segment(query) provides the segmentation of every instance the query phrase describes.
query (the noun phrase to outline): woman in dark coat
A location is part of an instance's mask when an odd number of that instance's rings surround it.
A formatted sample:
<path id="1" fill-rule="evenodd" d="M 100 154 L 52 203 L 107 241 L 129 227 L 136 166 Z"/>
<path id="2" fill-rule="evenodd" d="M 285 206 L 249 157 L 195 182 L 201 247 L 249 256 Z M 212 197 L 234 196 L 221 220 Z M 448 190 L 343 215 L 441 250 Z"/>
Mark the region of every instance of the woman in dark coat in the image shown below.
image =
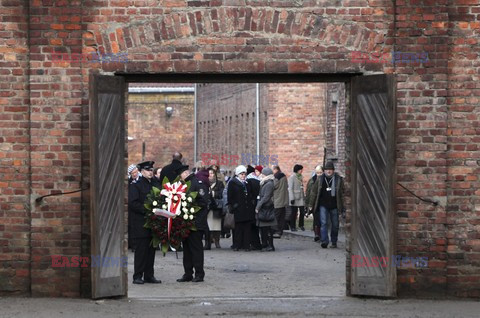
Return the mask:
<path id="1" fill-rule="evenodd" d="M 274 178 L 273 171 L 269 168 L 263 168 L 262 173 L 263 177 L 260 183 L 261 188 L 260 189 L 259 199 L 256 206 L 257 220 L 257 225 L 260 229 L 261 236 L 262 242 L 262 251 L 274 251 L 275 249 L 273 243 L 273 231 L 272 227 L 278 225 L 275 216 L 272 221 L 267 222 L 258 220 L 258 213 L 263 212 L 268 210 L 271 211 L 272 215 L 275 215 L 275 210 L 273 201 L 274 183 Z"/>
<path id="2" fill-rule="evenodd" d="M 246 168 L 242 165 L 235 168 L 235 176 L 229 183 L 227 192 L 229 209 L 234 215 L 235 223 L 233 249 L 237 251 L 242 248 L 246 251 L 250 251 L 251 231 L 252 224 L 255 219 L 255 215 L 251 191 L 251 189 L 249 194 L 249 185 L 245 182 L 246 174 Z"/>
<path id="3" fill-rule="evenodd" d="M 216 248 L 221 248 L 220 243 L 220 233 L 222 228 L 223 208 L 223 203 L 222 205 L 223 197 L 224 183 L 220 180 L 218 180 L 216 172 L 213 168 L 209 168 L 208 172 L 209 172 L 210 191 L 211 201 L 210 207 L 207 219 L 208 224 L 210 233 L 207 237 L 213 238 Z M 206 249 L 211 249 L 211 239 L 206 242 Z M 219 202 L 219 205 L 216 204 Z"/>

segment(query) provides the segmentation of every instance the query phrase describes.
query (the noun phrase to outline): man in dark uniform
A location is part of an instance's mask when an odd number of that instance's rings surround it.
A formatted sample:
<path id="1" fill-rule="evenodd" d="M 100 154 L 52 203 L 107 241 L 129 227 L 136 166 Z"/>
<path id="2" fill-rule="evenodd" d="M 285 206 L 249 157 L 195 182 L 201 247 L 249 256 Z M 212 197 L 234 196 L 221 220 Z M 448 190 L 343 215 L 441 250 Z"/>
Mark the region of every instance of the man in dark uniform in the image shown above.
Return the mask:
<path id="1" fill-rule="evenodd" d="M 178 171 L 183 165 L 181 161 L 183 157 L 181 153 L 177 152 L 173 154 L 173 159 L 171 163 L 162 168 L 160 175 L 160 180 L 159 178 L 160 183 L 163 183 L 164 178 L 167 177 L 170 182 L 174 181 L 178 175 Z"/>
<path id="2" fill-rule="evenodd" d="M 154 271 L 155 249 L 151 244 L 152 235 L 149 229 L 144 228 L 145 220 L 145 213 L 144 202 L 148 194 L 151 190 L 153 186 L 160 188 L 159 184 L 153 177 L 153 161 L 148 161 L 138 164 L 142 177 L 137 182 L 133 183 L 129 186 L 128 201 L 129 220 L 131 221 L 131 235 L 134 242 L 135 249 L 134 256 L 134 267 L 133 284 L 156 283 L 162 283 L 154 277 Z"/>
<path id="3" fill-rule="evenodd" d="M 204 253 L 202 239 L 204 231 L 208 230 L 208 225 L 207 221 L 209 198 L 209 188 L 203 183 L 195 177 L 195 175 L 188 170 L 188 165 L 184 165 L 176 171 L 184 182 L 191 182 L 188 192 L 197 192 L 198 194 L 195 200 L 195 204 L 202 208 L 195 214 L 195 225 L 198 231 L 191 231 L 189 237 L 183 241 L 183 263 L 185 274 L 179 279 L 176 280 L 179 282 L 186 282 L 190 281 L 197 282 L 203 282 L 205 274 L 204 269 Z M 195 278 L 193 275 L 195 270 Z"/>

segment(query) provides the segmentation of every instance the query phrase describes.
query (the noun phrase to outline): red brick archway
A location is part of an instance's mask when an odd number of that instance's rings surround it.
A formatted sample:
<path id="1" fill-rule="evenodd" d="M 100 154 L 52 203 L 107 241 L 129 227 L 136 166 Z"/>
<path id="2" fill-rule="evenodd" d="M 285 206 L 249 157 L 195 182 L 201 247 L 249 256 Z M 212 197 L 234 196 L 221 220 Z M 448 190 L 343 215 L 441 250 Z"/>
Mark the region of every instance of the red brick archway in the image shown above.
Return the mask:
<path id="1" fill-rule="evenodd" d="M 59 271 L 51 269 L 51 254 L 87 255 L 90 235 L 85 193 L 48 197 L 37 203 L 39 196 L 83 189 L 89 184 L 88 78 L 91 73 L 136 74 L 137 79 L 147 78 L 146 74 L 169 74 L 173 81 L 177 74 L 188 74 L 193 77 L 203 74 L 251 74 L 245 77 L 261 77 L 265 74 L 300 74 L 317 77 L 335 73 L 394 73 L 397 79 L 398 140 L 396 153 L 399 182 L 416 195 L 436 201 L 438 205 L 419 200 L 401 187 L 397 187 L 397 251 L 406 256 L 425 256 L 429 258 L 429 269 L 399 270 L 398 288 L 402 295 L 450 295 L 468 297 L 479 297 L 478 203 L 478 90 L 477 85 L 478 5 L 455 1 L 429 3 L 413 1 L 391 3 L 360 1 L 249 1 L 210 0 L 200 1 L 168 0 L 133 0 L 102 2 L 29 1 L 11 0 L 1 4 L 0 16 L 5 23 L 2 34 L 6 39 L 0 46 L 4 60 L 0 67 L 3 91 L 0 101 L 1 153 L 0 196 L 1 293 L 55 296 L 79 296 L 86 277 L 81 270 Z M 394 51 L 428 53 L 429 61 L 424 63 L 353 63 L 350 55 L 353 51 L 390 53 Z M 108 53 L 127 51 L 129 63 L 52 62 L 52 52 L 87 53 L 95 50 Z"/>

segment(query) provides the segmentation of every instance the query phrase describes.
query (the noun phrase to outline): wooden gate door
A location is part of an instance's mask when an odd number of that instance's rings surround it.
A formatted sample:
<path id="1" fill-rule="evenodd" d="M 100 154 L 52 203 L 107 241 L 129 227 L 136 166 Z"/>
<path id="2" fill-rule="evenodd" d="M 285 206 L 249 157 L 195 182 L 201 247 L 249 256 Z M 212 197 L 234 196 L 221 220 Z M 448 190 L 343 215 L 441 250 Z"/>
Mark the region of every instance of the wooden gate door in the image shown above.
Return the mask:
<path id="1" fill-rule="evenodd" d="M 358 295 L 392 297 L 396 297 L 396 268 L 392 266 L 392 256 L 394 255 L 395 211 L 394 192 L 396 180 L 395 166 L 396 150 L 396 141 L 395 136 L 396 126 L 395 103 L 395 83 L 393 75 L 371 75 L 352 78 L 352 196 L 351 295 Z"/>
<path id="2" fill-rule="evenodd" d="M 124 238 L 124 187 L 125 169 L 124 165 L 125 151 L 125 83 L 122 77 L 91 75 L 90 80 L 90 165 L 91 225 L 91 256 L 92 298 L 96 299 L 106 297 L 127 295 L 127 269 L 125 265 Z"/>

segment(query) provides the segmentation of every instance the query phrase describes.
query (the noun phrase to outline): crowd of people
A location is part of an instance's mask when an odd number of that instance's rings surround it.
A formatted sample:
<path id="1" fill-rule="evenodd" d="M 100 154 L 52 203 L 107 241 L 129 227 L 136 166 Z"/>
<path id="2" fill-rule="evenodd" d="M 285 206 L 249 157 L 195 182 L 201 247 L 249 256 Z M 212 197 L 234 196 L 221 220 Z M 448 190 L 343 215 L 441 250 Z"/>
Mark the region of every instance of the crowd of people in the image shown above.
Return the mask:
<path id="1" fill-rule="evenodd" d="M 216 248 L 220 248 L 220 237 L 232 237 L 233 244 L 229 247 L 234 251 L 246 251 L 257 250 L 267 252 L 275 251 L 274 238 L 281 238 L 284 230 L 297 231 L 297 216 L 299 229 L 305 231 L 305 216 L 313 214 L 314 220 L 314 241 L 320 242 L 322 248 L 337 247 L 340 214 L 344 215 L 343 198 L 343 178 L 335 170 L 333 162 L 327 162 L 324 167 L 317 166 L 304 190 L 303 166 L 299 164 L 294 165 L 292 174 L 287 178 L 278 165 L 270 167 L 236 166 L 233 177 L 225 177 L 216 161 L 207 166 L 202 162 L 198 162 L 193 169 L 183 163 L 183 155 L 178 152 L 173 155 L 172 162 L 164 167 L 153 168 L 154 162 L 150 161 L 129 165 L 128 170 L 129 193 L 128 197 L 129 219 L 129 245 L 134 251 L 134 268 L 133 283 L 137 284 L 162 282 L 155 278 L 153 268 L 155 249 L 151 244 L 151 233 L 144 227 L 145 219 L 144 201 L 153 186 L 160 188 L 165 177 L 171 182 L 178 178 L 192 183 L 190 191 L 199 192 L 195 203 L 202 208 L 196 215 L 195 222 L 196 229 L 182 242 L 184 274 L 177 282 L 202 282 L 205 275 L 203 267 L 204 257 L 204 250 L 210 250 L 213 242 Z M 287 218 L 287 208 L 292 211 Z M 329 224 L 331 229 L 330 237 L 328 233 Z"/>

